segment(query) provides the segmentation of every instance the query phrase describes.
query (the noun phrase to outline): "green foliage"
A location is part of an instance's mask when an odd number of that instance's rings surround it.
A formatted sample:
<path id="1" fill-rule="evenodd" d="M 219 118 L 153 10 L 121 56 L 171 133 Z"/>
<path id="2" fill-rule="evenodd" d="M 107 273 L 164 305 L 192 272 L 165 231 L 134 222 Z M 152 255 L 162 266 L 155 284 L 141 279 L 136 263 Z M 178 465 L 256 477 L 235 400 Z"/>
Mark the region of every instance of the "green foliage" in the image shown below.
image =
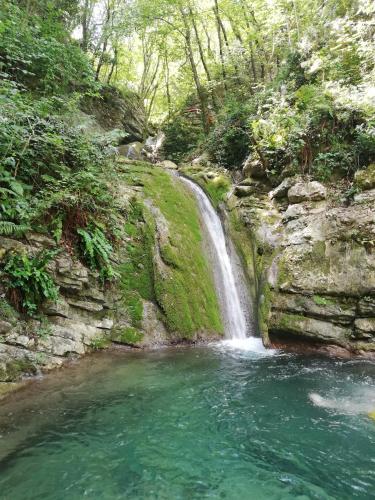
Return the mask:
<path id="1" fill-rule="evenodd" d="M 18 225 L 12 222 L 8 221 L 1 221 L 0 219 L 0 235 L 9 236 L 21 237 L 29 228 L 29 226 L 25 225 Z"/>
<path id="2" fill-rule="evenodd" d="M 58 288 L 55 284 L 47 268 L 48 264 L 56 255 L 58 251 L 43 251 L 34 256 L 29 256 L 25 254 L 16 253 L 12 253 L 7 260 L 4 266 L 3 271 L 7 280 L 7 286 L 10 291 L 14 290 L 18 293 L 14 296 L 16 304 L 22 311 L 31 316 L 35 315 L 43 301 L 48 299 L 56 301 L 58 297 Z"/>
<path id="3" fill-rule="evenodd" d="M 77 44 L 70 40 L 67 32 L 58 15 L 53 15 L 55 7 L 51 5 L 48 9 L 48 3 L 39 15 L 32 15 L 11 0 L 2 0 L 0 15 L 0 69 L 2 78 L 13 81 L 22 88 L 32 89 L 39 92 L 60 94 L 69 91 L 82 84 L 90 88 L 95 88 L 93 73 L 88 60 Z"/>
<path id="4" fill-rule="evenodd" d="M 121 328 L 116 330 L 112 335 L 112 340 L 115 342 L 127 345 L 135 346 L 143 340 L 144 334 L 135 328 L 131 327 Z"/>
<path id="5" fill-rule="evenodd" d="M 249 110 L 247 105 L 239 102 L 233 97 L 228 99 L 220 113 L 217 124 L 210 134 L 206 142 L 205 146 L 213 161 L 218 164 L 227 168 L 232 169 L 240 167 L 243 162 L 249 153 L 250 145 L 250 140 L 248 128 L 248 116 Z"/>
<path id="6" fill-rule="evenodd" d="M 0 316 L 2 319 L 7 321 L 13 324 L 17 321 L 18 317 L 18 313 L 17 312 L 9 303 L 5 298 L 0 298 Z"/>
<path id="7" fill-rule="evenodd" d="M 166 157 L 176 162 L 180 162 L 182 160 L 195 150 L 200 141 L 203 139 L 203 135 L 200 122 L 192 113 L 181 112 L 165 125 L 163 129 L 166 137 L 163 146 L 163 150 Z"/>
<path id="8" fill-rule="evenodd" d="M 326 306 L 327 305 L 333 305 L 335 304 L 331 299 L 317 295 L 314 295 L 313 297 L 313 301 L 314 301 L 316 305 Z"/>
<path id="9" fill-rule="evenodd" d="M 111 280 L 117 277 L 117 274 L 114 270 L 110 258 L 113 251 L 113 248 L 103 232 L 99 227 L 90 227 L 86 229 L 81 228 L 76 231 L 80 237 L 80 249 L 84 259 L 89 267 L 94 270 L 98 270 L 101 278 L 103 281 L 107 280 Z"/>
<path id="10" fill-rule="evenodd" d="M 98 338 L 91 341 L 90 346 L 92 350 L 96 351 L 106 349 L 110 344 L 111 343 L 110 339 L 104 337 L 102 338 Z"/>
<path id="11" fill-rule="evenodd" d="M 152 222 L 141 202 L 133 199 L 130 205 L 127 215 L 127 221 L 125 227 L 125 232 L 131 240 L 127 245 L 125 258 L 118 269 L 120 276 L 120 282 L 123 295 L 123 301 L 133 326 L 140 327 L 143 316 L 143 304 L 142 300 L 155 300 L 153 276 L 153 262 L 154 228 Z"/>

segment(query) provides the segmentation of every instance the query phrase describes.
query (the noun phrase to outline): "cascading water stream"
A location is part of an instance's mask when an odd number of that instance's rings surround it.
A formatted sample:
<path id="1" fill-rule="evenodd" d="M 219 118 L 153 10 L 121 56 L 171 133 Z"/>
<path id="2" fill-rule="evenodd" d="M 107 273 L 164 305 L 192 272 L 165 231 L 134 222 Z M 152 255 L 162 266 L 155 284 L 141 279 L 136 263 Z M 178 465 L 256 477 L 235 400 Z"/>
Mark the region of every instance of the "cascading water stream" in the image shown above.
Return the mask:
<path id="1" fill-rule="evenodd" d="M 214 267 L 215 281 L 218 294 L 222 305 L 226 335 L 229 339 L 243 340 L 247 338 L 250 333 L 250 327 L 245 308 L 245 300 L 241 300 L 240 292 L 241 288 L 240 279 L 238 275 L 238 267 L 234 260 L 234 249 L 230 250 L 227 239 L 225 235 L 222 222 L 204 191 L 191 180 L 181 177 L 182 181 L 187 184 L 196 197 L 201 212 L 202 220 L 208 236 L 212 263 Z"/>

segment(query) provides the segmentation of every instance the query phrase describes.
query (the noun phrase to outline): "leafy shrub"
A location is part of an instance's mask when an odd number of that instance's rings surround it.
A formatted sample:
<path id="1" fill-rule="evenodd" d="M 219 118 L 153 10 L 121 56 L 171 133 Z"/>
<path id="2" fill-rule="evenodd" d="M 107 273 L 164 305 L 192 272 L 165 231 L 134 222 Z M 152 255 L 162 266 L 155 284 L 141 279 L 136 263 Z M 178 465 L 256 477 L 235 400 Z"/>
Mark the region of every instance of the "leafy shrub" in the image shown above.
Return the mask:
<path id="1" fill-rule="evenodd" d="M 355 159 L 352 151 L 346 150 L 345 145 L 341 145 L 341 150 L 337 151 L 333 150 L 331 152 L 323 153 L 319 153 L 315 158 L 312 164 L 312 173 L 317 180 L 325 181 L 329 180 L 335 172 L 342 175 L 350 175 L 355 169 Z"/>
<path id="2" fill-rule="evenodd" d="M 95 88 L 93 72 L 88 59 L 76 43 L 69 39 L 69 35 L 61 22 L 62 17 L 54 14 L 55 7 L 51 5 L 48 9 L 48 3 L 44 5 L 43 16 L 32 15 L 9 0 L 3 0 L 1 4 L 0 19 L 0 70 L 2 78 L 16 82 L 19 86 L 45 93 L 49 92 L 57 94 L 61 94 L 83 84 L 89 88 Z"/>
<path id="3" fill-rule="evenodd" d="M 6 263 L 3 270 L 7 279 L 7 286 L 10 293 L 11 300 L 16 307 L 21 311 L 31 316 L 35 315 L 43 301 L 47 299 L 56 301 L 58 297 L 58 288 L 47 269 L 47 265 L 56 255 L 58 251 L 43 251 L 34 256 L 16 253 L 11 254 Z"/>
<path id="4" fill-rule="evenodd" d="M 88 229 L 78 229 L 77 232 L 81 238 L 80 239 L 80 248 L 85 261 L 90 268 L 94 270 L 98 270 L 103 281 L 106 280 L 110 280 L 118 276 L 117 275 L 113 268 L 110 259 L 113 249 L 112 245 L 110 244 L 102 230 L 97 227 L 92 227 Z"/>
<path id="5" fill-rule="evenodd" d="M 234 168 L 241 165 L 249 153 L 249 135 L 241 117 L 235 115 L 229 117 L 225 122 L 216 127 L 211 134 L 207 142 L 207 149 L 212 159 L 218 164 L 228 168 Z"/>
<path id="6" fill-rule="evenodd" d="M 199 143 L 203 139 L 203 135 L 200 121 L 195 119 L 192 116 L 181 113 L 181 114 L 173 118 L 173 121 L 171 121 L 164 126 L 165 140 L 163 147 L 164 154 L 167 158 L 177 162 L 181 161 L 185 157 L 194 151 Z"/>

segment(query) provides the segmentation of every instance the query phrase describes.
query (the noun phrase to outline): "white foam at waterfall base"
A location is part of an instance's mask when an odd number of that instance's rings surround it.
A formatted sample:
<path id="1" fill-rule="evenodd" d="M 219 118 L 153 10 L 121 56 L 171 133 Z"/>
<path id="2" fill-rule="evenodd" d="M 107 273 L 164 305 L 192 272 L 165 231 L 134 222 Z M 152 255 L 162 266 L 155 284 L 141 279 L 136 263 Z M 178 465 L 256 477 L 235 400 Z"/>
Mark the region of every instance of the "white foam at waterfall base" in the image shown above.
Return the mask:
<path id="1" fill-rule="evenodd" d="M 235 351 L 242 351 L 254 353 L 259 355 L 268 356 L 276 354 L 279 351 L 272 349 L 266 349 L 263 344 L 261 338 L 253 337 L 248 337 L 244 339 L 237 339 L 237 338 L 225 340 L 219 343 L 223 347 Z"/>

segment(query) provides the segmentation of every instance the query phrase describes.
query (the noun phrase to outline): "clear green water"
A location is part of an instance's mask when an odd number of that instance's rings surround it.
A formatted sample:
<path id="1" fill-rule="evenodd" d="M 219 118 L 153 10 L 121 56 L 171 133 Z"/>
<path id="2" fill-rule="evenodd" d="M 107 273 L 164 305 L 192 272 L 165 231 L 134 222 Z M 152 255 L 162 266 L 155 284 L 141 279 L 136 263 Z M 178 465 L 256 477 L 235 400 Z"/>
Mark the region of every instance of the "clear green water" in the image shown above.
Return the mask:
<path id="1" fill-rule="evenodd" d="M 375 423 L 365 416 L 374 396 L 375 365 L 364 361 L 338 361 L 289 355 L 262 356 L 249 352 L 228 351 L 218 347 L 200 347 L 161 350 L 147 353 L 104 353 L 89 358 L 69 369 L 52 374 L 14 396 L 0 408 L 0 498 L 12 500 L 27 499 L 234 499 L 375 499 Z M 314 405 L 308 397 L 312 392 L 321 395 L 327 408 Z"/>

